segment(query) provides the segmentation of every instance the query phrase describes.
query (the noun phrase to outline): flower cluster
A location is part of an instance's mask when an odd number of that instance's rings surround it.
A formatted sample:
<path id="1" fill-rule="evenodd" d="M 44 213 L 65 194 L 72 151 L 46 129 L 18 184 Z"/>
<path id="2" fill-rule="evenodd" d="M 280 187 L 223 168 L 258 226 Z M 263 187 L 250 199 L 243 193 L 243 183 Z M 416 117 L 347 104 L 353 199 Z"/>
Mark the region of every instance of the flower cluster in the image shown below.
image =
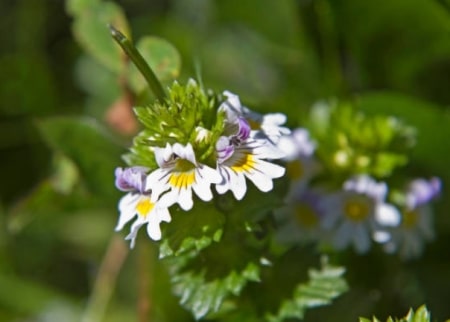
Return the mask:
<path id="1" fill-rule="evenodd" d="M 126 239 L 130 240 L 133 248 L 139 227 L 146 224 L 149 237 L 158 241 L 161 237 L 160 222 L 171 222 L 169 208 L 176 204 L 185 211 L 191 210 L 194 204 L 194 195 L 203 201 L 210 201 L 213 197 L 212 185 L 218 194 L 223 194 L 229 191 L 240 201 L 247 192 L 246 179 L 250 180 L 260 191 L 267 192 L 273 189 L 273 179 L 282 177 L 285 172 L 284 168 L 269 161 L 284 157 L 284 153 L 276 145 L 282 135 L 287 135 L 291 131 L 281 125 L 285 122 L 285 116 L 281 114 L 260 115 L 241 105 L 239 97 L 227 91 L 218 96 L 206 92 L 192 80 L 184 87 L 176 83 L 170 89 L 168 101 L 136 110 L 138 117 L 145 128 L 135 139 L 127 160 L 131 167 L 116 169 L 116 188 L 129 193 L 120 200 L 119 206 L 120 216 L 116 230 L 121 230 L 125 224 L 134 219 L 130 232 Z"/>
<path id="2" fill-rule="evenodd" d="M 275 212 L 280 225 L 278 236 L 279 241 L 287 243 L 312 242 L 319 242 L 323 245 L 328 245 L 337 250 L 342 250 L 352 245 L 358 254 L 366 253 L 374 242 L 381 244 L 384 250 L 389 253 L 397 252 L 404 260 L 419 256 L 423 250 L 424 242 L 433 239 L 432 214 L 430 203 L 441 191 L 440 179 L 433 178 L 428 181 L 424 179 L 413 180 L 405 191 L 399 191 L 394 201 L 388 202 L 389 188 L 386 182 L 379 182 L 367 174 L 354 175 L 343 181 L 338 189 L 330 187 L 329 182 L 320 178 L 321 170 L 320 164 L 315 155 L 316 143 L 311 140 L 309 133 L 306 129 L 300 128 L 280 140 L 278 147 L 286 153 L 287 174 L 291 182 L 289 190 L 285 198 L 285 205 Z"/>

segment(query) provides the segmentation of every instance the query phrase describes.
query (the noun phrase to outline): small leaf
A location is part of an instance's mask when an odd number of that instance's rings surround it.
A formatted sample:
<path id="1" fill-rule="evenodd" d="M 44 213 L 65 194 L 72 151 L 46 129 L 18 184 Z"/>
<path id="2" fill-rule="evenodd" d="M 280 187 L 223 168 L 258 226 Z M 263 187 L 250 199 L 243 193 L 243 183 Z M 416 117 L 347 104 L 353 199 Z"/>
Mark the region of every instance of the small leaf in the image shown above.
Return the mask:
<path id="1" fill-rule="evenodd" d="M 324 262 L 322 266 L 321 270 L 310 270 L 309 275 L 309 281 L 306 283 L 298 285 L 294 291 L 293 298 L 288 300 L 283 301 L 276 315 L 271 314 L 267 314 L 267 320 L 271 322 L 279 322 L 289 318 L 295 318 L 302 319 L 307 309 L 330 304 L 332 300 L 338 297 L 348 289 L 347 283 L 345 281 L 342 276 L 346 270 L 341 267 L 334 267 Z"/>
<path id="2" fill-rule="evenodd" d="M 136 46 L 138 50 L 155 74 L 160 82 L 167 83 L 176 79 L 179 75 L 181 67 L 181 60 L 180 55 L 175 47 L 170 43 L 162 38 L 146 36 L 139 40 Z M 131 85 L 132 85 L 136 92 L 140 92 L 148 87 L 147 82 L 135 66 L 131 64 L 129 77 Z"/>
<path id="3" fill-rule="evenodd" d="M 101 2 L 83 6 L 84 10 L 75 13 L 75 19 L 73 25 L 73 32 L 75 37 L 84 50 L 109 69 L 117 73 L 122 72 L 124 65 L 124 54 L 121 49 L 114 41 L 108 28 L 108 24 L 113 25 L 124 33 L 129 33 L 128 23 L 122 9 L 114 3 L 110 2 Z"/>

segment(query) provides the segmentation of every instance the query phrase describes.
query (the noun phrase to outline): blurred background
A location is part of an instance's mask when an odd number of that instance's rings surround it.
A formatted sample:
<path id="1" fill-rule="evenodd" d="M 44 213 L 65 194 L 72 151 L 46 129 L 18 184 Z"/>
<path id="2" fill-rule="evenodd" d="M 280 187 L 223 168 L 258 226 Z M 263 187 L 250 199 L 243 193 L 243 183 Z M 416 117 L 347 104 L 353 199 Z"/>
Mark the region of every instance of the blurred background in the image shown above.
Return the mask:
<path id="1" fill-rule="evenodd" d="M 114 232 L 119 194 L 114 187 L 114 167 L 125 165 L 121 159 L 138 127 L 129 107 L 142 98 L 126 87 L 114 63 L 95 45 L 104 39 L 96 34 L 108 33 L 103 10 L 95 10 L 94 0 L 1 0 L 0 6 L 0 321 L 104 321 L 135 321 L 139 285 L 156 285 L 152 305 L 156 321 L 191 321 L 190 314 L 177 306 L 177 299 L 170 295 L 164 271 L 155 260 L 142 264 L 122 241 L 123 235 Z M 444 192 L 436 208 L 436 240 L 428 246 L 422 258 L 411 262 L 379 262 L 374 260 L 379 254 L 362 256 L 348 255 L 350 291 L 333 306 L 307 316 L 313 322 L 341 315 L 343 321 L 356 321 L 358 316 L 376 315 L 382 319 L 389 314 L 403 316 L 409 307 L 426 303 L 438 322 L 450 317 L 450 258 L 448 248 L 450 241 L 449 193 L 446 188 L 450 182 L 450 0 L 343 1 L 323 0 L 232 0 L 224 1 L 202 0 L 121 0 L 111 11 L 117 24 L 132 32 L 133 40 L 146 35 L 158 36 L 173 44 L 178 51 L 181 69 L 175 66 L 173 76 L 183 81 L 200 75 L 205 85 L 220 92 L 226 89 L 239 94 L 243 101 L 261 112 L 278 111 L 288 114 L 289 126 L 298 126 L 315 102 L 325 99 L 350 100 L 362 110 L 396 116 L 418 128 L 418 144 L 413 156 L 414 166 L 407 169 L 411 176 L 440 176 L 444 181 Z M 145 281 L 136 278 L 136 271 L 142 266 L 152 270 L 158 278 Z M 157 258 L 157 251 L 148 250 L 148 258 Z"/>

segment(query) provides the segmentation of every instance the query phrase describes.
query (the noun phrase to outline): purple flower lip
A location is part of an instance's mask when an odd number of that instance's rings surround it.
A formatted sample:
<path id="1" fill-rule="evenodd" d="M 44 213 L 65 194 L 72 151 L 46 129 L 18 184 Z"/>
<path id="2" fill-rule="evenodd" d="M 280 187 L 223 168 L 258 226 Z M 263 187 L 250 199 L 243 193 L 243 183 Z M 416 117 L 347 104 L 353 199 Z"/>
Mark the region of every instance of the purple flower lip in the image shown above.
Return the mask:
<path id="1" fill-rule="evenodd" d="M 116 175 L 115 184 L 118 190 L 129 192 L 135 192 L 137 191 L 143 194 L 145 190 L 145 184 L 147 168 L 143 167 L 132 167 L 123 169 L 119 167 L 115 171 L 115 177 Z"/>
<path id="2" fill-rule="evenodd" d="M 250 136 L 251 130 L 250 126 L 246 119 L 242 117 L 240 117 L 239 116 L 238 121 L 239 128 L 237 136 L 241 141 L 245 140 Z"/>
<path id="3" fill-rule="evenodd" d="M 223 162 L 229 158 L 234 152 L 234 146 L 228 137 L 223 136 L 218 139 L 216 146 L 217 158 L 219 163 Z"/>
<path id="4" fill-rule="evenodd" d="M 434 177 L 429 180 L 421 179 L 414 180 L 409 184 L 406 200 L 407 198 L 407 206 L 411 208 L 415 208 L 421 205 L 425 204 L 429 202 L 433 199 L 438 196 L 441 190 L 441 179 Z"/>

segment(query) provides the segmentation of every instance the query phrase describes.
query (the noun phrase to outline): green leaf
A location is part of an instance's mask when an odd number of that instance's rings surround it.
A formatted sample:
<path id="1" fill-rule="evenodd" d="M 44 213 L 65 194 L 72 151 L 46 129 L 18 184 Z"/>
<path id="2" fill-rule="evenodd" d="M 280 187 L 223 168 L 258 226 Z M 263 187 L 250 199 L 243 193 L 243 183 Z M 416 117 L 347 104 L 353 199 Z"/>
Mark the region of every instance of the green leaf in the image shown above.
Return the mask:
<path id="1" fill-rule="evenodd" d="M 342 276 L 346 270 L 341 267 L 334 267 L 325 262 L 322 265 L 321 270 L 315 270 L 313 269 L 309 271 L 309 281 L 306 283 L 298 285 L 294 291 L 293 298 L 283 301 L 277 313 L 275 314 L 267 314 L 267 321 L 274 322 L 282 321 L 289 318 L 295 318 L 302 319 L 307 309 L 330 304 L 332 301 L 346 291 L 347 291 L 348 287 L 346 282 Z"/>
<path id="2" fill-rule="evenodd" d="M 220 240 L 221 234 L 225 220 L 224 215 L 215 208 L 212 203 L 208 203 L 198 201 L 194 203 L 194 208 L 190 211 L 186 212 L 182 211 L 175 206 L 171 209 L 172 217 L 172 221 L 168 226 L 162 226 L 164 239 L 161 245 L 160 252 L 160 259 L 172 255 L 177 256 L 193 250 L 197 252 L 209 246 L 213 241 L 217 242 Z"/>
<path id="3" fill-rule="evenodd" d="M 411 308 L 408 313 L 405 317 L 398 319 L 400 318 L 395 318 L 389 317 L 386 322 L 429 322 L 431 321 L 431 317 L 429 311 L 427 310 L 425 305 L 423 305 L 418 308 L 416 312 L 414 312 Z M 381 322 L 375 317 L 374 316 L 371 320 L 364 318 L 359 318 L 359 322 Z"/>
<path id="4" fill-rule="evenodd" d="M 392 92 L 374 92 L 358 96 L 357 106 L 368 114 L 391 115 L 397 117 L 398 120 L 406 122 L 414 126 L 417 130 L 417 143 L 411 154 L 411 159 L 419 162 L 436 172 L 439 175 L 444 175 L 450 179 L 450 173 L 448 165 L 450 162 L 450 155 L 444 147 L 448 145 L 448 139 L 450 136 L 450 115 L 446 110 L 442 109 L 435 105 L 412 97 Z"/>
<path id="5" fill-rule="evenodd" d="M 78 42 L 83 48 L 88 53 L 102 64 L 114 72 L 118 73 L 124 70 L 125 63 L 124 54 L 121 49 L 114 41 L 109 31 L 108 24 L 113 25 L 127 35 L 129 32 L 128 23 L 122 8 L 111 2 L 98 2 L 83 6 L 83 10 L 75 13 L 74 22 L 72 27 L 74 35 Z"/>
<path id="6" fill-rule="evenodd" d="M 75 163 L 79 167 L 80 174 L 85 181 L 92 192 L 107 197 L 116 197 L 117 193 L 114 184 L 114 170 L 117 165 L 122 149 L 120 146 L 114 143 L 113 139 L 98 122 L 94 119 L 82 117 L 54 117 L 41 120 L 37 122 L 38 127 L 42 135 L 50 147 L 56 151 L 61 152 Z"/>
<path id="7" fill-rule="evenodd" d="M 210 314 L 218 313 L 221 309 L 223 302 L 231 295 L 238 295 L 249 281 L 259 281 L 259 266 L 251 262 L 241 271 L 233 270 L 223 277 L 209 280 L 205 277 L 206 272 L 201 272 L 194 273 L 190 271 L 189 272 L 175 275 L 172 279 L 174 293 L 180 297 L 180 304 L 192 312 L 196 319 L 200 319 Z M 233 304 L 226 309 L 234 308 Z"/>
<path id="8" fill-rule="evenodd" d="M 176 79 L 179 75 L 181 67 L 181 57 L 177 50 L 172 44 L 165 40 L 157 37 L 145 36 L 139 40 L 136 46 L 138 50 L 155 74 L 160 82 L 168 83 Z M 136 92 L 140 92 L 148 87 L 147 82 L 135 66 L 131 64 L 129 75 L 130 83 Z"/>
<path id="9" fill-rule="evenodd" d="M 20 278 L 12 274 L 0 274 L 0 295 L 0 304 L 3 308 L 7 308 L 23 314 L 35 314 L 41 312 L 46 307 L 52 304 L 59 303 L 67 305 L 73 308 L 76 306 L 65 295 L 40 283 L 22 278 Z"/>

